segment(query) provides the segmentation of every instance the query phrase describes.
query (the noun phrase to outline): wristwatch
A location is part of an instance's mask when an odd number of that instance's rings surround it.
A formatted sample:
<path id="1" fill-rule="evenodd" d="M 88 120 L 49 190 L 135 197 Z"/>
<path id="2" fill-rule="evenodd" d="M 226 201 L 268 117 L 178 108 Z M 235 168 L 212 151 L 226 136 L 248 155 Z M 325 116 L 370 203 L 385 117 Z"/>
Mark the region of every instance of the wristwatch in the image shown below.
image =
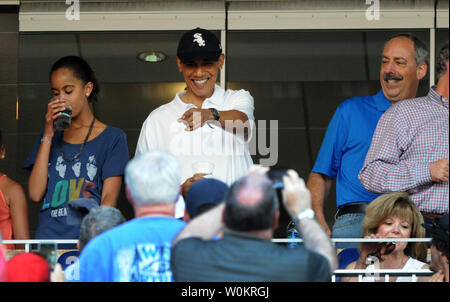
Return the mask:
<path id="1" fill-rule="evenodd" d="M 313 219 L 314 219 L 315 215 L 314 211 L 310 208 L 308 208 L 303 210 L 296 216 L 296 220 L 298 221 L 302 221 L 301 220 L 306 218 Z"/>
<path id="2" fill-rule="evenodd" d="M 214 117 L 214 120 L 217 121 L 219 120 L 220 116 L 219 112 L 214 108 L 209 108 Z"/>

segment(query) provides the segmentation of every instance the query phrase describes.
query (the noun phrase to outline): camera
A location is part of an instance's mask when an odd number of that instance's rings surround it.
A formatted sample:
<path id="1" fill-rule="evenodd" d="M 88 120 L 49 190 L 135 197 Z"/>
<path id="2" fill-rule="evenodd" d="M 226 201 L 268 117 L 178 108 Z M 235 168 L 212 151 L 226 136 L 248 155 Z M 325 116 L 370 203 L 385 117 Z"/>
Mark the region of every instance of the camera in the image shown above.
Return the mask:
<path id="1" fill-rule="evenodd" d="M 286 175 L 287 171 L 287 169 L 275 169 L 273 170 L 269 170 L 267 173 L 268 178 L 272 181 L 274 190 L 275 189 L 279 189 L 280 190 L 284 189 L 283 177 Z"/>

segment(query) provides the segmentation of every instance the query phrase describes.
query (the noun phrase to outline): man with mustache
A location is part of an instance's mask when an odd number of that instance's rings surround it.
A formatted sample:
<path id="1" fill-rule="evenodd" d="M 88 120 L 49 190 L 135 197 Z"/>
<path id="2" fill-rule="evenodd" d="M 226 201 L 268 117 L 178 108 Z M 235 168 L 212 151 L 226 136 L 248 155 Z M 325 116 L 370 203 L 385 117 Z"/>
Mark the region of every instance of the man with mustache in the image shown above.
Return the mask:
<path id="1" fill-rule="evenodd" d="M 333 238 L 360 238 L 365 210 L 367 204 L 380 195 L 367 191 L 358 180 L 358 174 L 363 165 L 366 154 L 370 146 L 371 140 L 378 121 L 382 114 L 394 103 L 404 99 L 415 97 L 420 80 L 425 77 L 427 71 L 428 49 L 417 37 L 407 33 L 394 36 L 386 42 L 382 54 L 380 73 L 381 90 L 375 96 L 355 97 L 347 100 L 340 104 L 328 126 L 320 151 L 306 185 L 312 194 L 312 206 L 318 221 Z M 337 177 L 336 188 L 337 210 L 332 233 L 325 219 L 323 210 L 332 182 Z M 338 248 L 347 247 L 356 247 L 356 244 L 338 244 Z"/>
<path id="2" fill-rule="evenodd" d="M 193 166 L 199 162 L 208 162 L 214 165 L 212 176 L 226 183 L 230 184 L 245 173 L 252 162 L 248 148 L 248 141 L 251 135 L 250 126 L 253 122 L 254 100 L 248 91 L 224 89 L 216 84 L 219 73 L 223 66 L 225 58 L 219 40 L 212 32 L 200 28 L 196 28 L 183 34 L 178 45 L 176 61 L 179 71 L 183 75 L 186 86 L 185 90 L 176 94 L 175 98 L 170 102 L 159 107 L 150 113 L 143 125 L 136 148 L 136 155 L 152 150 L 166 151 L 174 155 L 180 163 L 184 194 L 191 183 L 201 177 L 194 171 Z"/>
<path id="3" fill-rule="evenodd" d="M 393 106 L 381 117 L 376 130 L 362 170 L 359 175 L 359 179 L 365 188 L 376 193 L 403 191 L 408 192 L 424 216 L 425 222 L 430 223 L 434 219 L 438 219 L 448 212 L 449 202 L 449 93 L 449 50 L 447 41 L 441 49 L 436 62 L 436 77 L 438 81 L 436 86 L 431 87 L 427 96 L 418 98 L 405 100 Z"/>

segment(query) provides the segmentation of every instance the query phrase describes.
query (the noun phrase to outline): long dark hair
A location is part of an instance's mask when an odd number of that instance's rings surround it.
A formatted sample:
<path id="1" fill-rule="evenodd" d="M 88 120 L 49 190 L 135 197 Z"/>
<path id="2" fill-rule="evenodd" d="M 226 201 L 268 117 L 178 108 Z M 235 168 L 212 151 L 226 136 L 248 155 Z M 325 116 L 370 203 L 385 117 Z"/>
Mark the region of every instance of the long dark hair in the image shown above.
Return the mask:
<path id="1" fill-rule="evenodd" d="M 100 87 L 97 80 L 94 72 L 90 66 L 85 60 L 80 57 L 76 56 L 67 56 L 62 58 L 61 58 L 53 64 L 49 75 L 50 79 L 53 72 L 57 70 L 62 68 L 66 68 L 72 70 L 74 76 L 82 81 L 86 84 L 89 82 L 93 82 L 93 89 L 91 93 L 88 98 L 88 102 L 98 101 L 97 96 L 100 90 Z"/>

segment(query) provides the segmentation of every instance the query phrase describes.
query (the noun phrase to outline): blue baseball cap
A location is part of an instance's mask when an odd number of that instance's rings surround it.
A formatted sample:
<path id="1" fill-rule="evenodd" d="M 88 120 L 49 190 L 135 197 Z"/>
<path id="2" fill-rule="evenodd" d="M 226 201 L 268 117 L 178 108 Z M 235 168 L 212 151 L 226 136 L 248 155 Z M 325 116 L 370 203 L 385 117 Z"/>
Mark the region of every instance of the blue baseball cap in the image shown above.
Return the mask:
<path id="1" fill-rule="evenodd" d="M 198 180 L 192 184 L 186 196 L 185 205 L 186 203 L 186 209 L 192 219 L 199 214 L 199 209 L 203 206 L 207 204 L 216 205 L 223 201 L 225 197 L 228 187 L 225 183 L 217 179 L 211 178 L 203 178 Z"/>
<path id="2" fill-rule="evenodd" d="M 82 221 L 85 216 L 89 213 L 91 209 L 95 207 L 100 207 L 97 201 L 93 199 L 89 198 L 78 198 L 80 199 L 73 200 L 68 202 L 68 213 L 66 218 L 66 222 L 68 225 L 81 226 Z"/>

